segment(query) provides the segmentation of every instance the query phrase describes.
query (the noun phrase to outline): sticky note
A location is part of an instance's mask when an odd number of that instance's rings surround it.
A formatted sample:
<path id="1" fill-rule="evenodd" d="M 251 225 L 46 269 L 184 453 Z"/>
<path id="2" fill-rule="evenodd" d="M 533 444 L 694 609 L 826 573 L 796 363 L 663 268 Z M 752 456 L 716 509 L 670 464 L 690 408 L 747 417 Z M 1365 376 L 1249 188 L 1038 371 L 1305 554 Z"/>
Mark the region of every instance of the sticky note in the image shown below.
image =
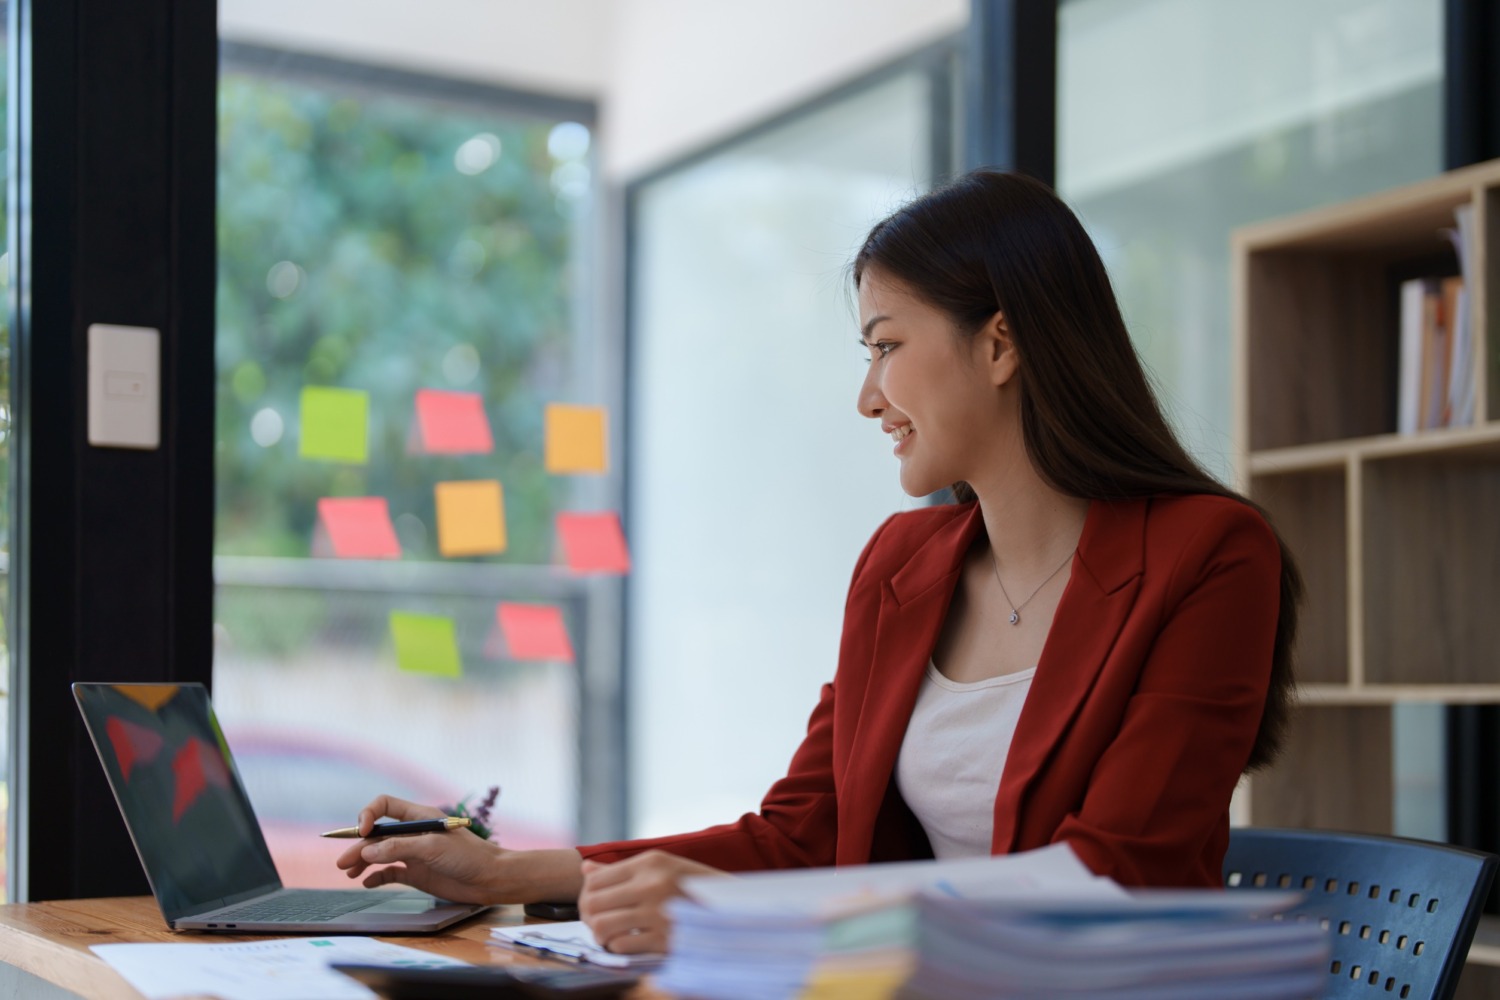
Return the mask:
<path id="1" fill-rule="evenodd" d="M 435 485 L 435 494 L 439 549 L 442 555 L 451 557 L 500 553 L 505 550 L 507 542 L 504 521 L 502 487 L 497 480 L 442 482 Z"/>
<path id="2" fill-rule="evenodd" d="M 563 513 L 557 515 L 556 521 L 566 564 L 576 573 L 606 573 L 623 574 L 629 571 L 630 561 L 618 515 L 613 513 Z"/>
<path id="3" fill-rule="evenodd" d="M 382 497 L 355 497 L 351 498 L 323 498 L 318 501 L 318 513 L 327 531 L 335 556 L 341 558 L 399 558 L 402 552 L 391 521 L 386 499 Z"/>
<path id="4" fill-rule="evenodd" d="M 605 411 L 602 407 L 549 404 L 545 410 L 546 437 L 545 442 L 545 468 L 549 474 L 603 473 L 607 470 L 606 447 L 606 424 Z"/>
<path id="5" fill-rule="evenodd" d="M 452 677 L 463 675 L 453 619 L 445 617 L 393 611 L 390 616 L 390 626 L 400 669 L 410 672 Z"/>
<path id="6" fill-rule="evenodd" d="M 433 454 L 477 454 L 493 452 L 493 439 L 480 394 L 423 389 L 416 392 L 416 408 L 418 435 L 422 451 Z"/>
<path id="7" fill-rule="evenodd" d="M 221 789 L 230 788 L 230 779 L 225 761 L 218 755 L 217 751 L 197 736 L 189 737 L 173 757 L 171 765 L 174 777 L 173 822 L 178 822 L 187 810 L 209 786 Z"/>
<path id="8" fill-rule="evenodd" d="M 574 652 L 565 627 L 561 609 L 555 606 L 501 602 L 497 607 L 497 619 L 504 636 L 510 658 L 521 660 L 557 660 L 571 663 L 574 659 Z"/>
<path id="9" fill-rule="evenodd" d="M 319 387 L 305 387 L 301 394 L 299 455 L 304 458 L 359 464 L 366 464 L 368 455 L 368 395 L 365 391 Z"/>
<path id="10" fill-rule="evenodd" d="M 114 751 L 117 762 L 123 777 L 128 782 L 135 763 L 148 764 L 153 761 L 164 745 L 164 739 L 160 733 L 139 724 L 111 715 L 106 721 L 106 733 Z"/>

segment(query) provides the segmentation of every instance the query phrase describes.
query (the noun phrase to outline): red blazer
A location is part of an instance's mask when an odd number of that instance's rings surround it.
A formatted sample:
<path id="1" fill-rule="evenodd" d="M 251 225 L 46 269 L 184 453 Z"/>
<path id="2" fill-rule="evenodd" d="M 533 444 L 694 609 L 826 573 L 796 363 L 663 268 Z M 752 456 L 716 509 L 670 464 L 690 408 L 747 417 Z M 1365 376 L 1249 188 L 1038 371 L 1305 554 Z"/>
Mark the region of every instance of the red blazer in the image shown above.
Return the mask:
<path id="1" fill-rule="evenodd" d="M 1065 840 L 1091 869 L 1129 886 L 1219 886 L 1231 794 L 1248 760 L 1266 700 L 1279 607 L 1281 557 L 1275 535 L 1257 512 L 1239 502 L 1207 495 L 1091 503 L 1071 572 L 1014 735 L 996 796 L 992 853 L 1010 853 Z M 925 834 L 895 788 L 893 767 L 966 555 L 984 525 L 977 504 L 923 508 L 893 516 L 875 533 L 856 566 L 849 592 L 836 678 L 825 687 L 787 774 L 769 790 L 757 815 L 685 835 L 582 847 L 583 856 L 610 862 L 653 847 L 732 871 L 931 857 Z"/>

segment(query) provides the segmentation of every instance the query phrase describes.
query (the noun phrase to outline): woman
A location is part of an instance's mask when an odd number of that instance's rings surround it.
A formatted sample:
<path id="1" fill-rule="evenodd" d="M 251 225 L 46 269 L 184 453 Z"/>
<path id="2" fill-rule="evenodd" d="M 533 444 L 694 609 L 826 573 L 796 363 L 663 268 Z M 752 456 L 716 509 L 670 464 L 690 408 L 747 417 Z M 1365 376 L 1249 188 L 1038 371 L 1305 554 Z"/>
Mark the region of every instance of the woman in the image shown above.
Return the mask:
<path id="1" fill-rule="evenodd" d="M 836 680 L 824 687 L 803 743 L 757 813 L 699 833 L 560 851 L 514 852 L 468 837 L 442 834 L 358 844 L 337 863 L 370 886 L 399 881 L 456 900 L 521 901 L 579 897 L 581 913 L 605 946 L 624 952 L 664 950 L 669 929 L 661 907 L 688 874 L 1011 852 L 1066 841 L 1089 867 L 1126 885 L 1206 886 L 1219 884 L 1232 791 L 1242 771 L 1269 763 L 1278 747 L 1289 704 L 1292 648 L 1301 583 L 1292 558 L 1257 508 L 1201 471 L 1171 433 L 1132 348 L 1102 263 L 1078 220 L 1044 185 L 1022 176 L 980 170 L 917 200 L 874 227 L 853 263 L 862 337 L 871 359 L 857 406 L 893 438 L 905 492 L 920 497 L 951 485 L 960 502 L 895 514 L 871 538 L 852 575 Z M 437 811 L 381 796 L 360 814 L 361 829 L 382 815 L 409 820 Z"/>

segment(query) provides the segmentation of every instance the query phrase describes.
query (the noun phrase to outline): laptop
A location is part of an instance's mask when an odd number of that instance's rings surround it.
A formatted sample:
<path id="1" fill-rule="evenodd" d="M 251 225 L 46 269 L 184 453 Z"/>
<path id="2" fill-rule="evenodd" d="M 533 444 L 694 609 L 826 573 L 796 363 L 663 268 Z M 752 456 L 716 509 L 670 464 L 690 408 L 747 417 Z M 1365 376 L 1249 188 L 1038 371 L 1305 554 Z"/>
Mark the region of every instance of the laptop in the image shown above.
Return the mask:
<path id="1" fill-rule="evenodd" d="M 124 684 L 74 683 L 72 690 L 162 914 L 170 928 L 236 933 L 289 932 L 391 934 L 432 932 L 489 908 L 482 905 L 451 903 L 417 891 L 290 889 L 283 886 L 204 687 L 200 684 Z"/>

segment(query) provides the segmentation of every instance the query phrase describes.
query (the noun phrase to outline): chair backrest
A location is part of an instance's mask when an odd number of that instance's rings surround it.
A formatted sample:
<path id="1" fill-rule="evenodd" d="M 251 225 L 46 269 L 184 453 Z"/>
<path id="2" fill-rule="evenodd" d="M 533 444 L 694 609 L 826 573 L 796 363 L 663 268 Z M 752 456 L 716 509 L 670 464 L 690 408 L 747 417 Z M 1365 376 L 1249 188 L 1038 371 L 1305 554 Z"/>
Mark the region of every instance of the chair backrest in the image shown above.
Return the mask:
<path id="1" fill-rule="evenodd" d="M 1453 996 L 1497 865 L 1497 856 L 1442 844 L 1392 837 L 1310 830 L 1233 828 L 1223 870 L 1227 888 L 1293 888 L 1307 891 L 1308 899 L 1279 919 L 1318 920 L 1329 929 L 1332 948 L 1327 1000 L 1389 996 L 1410 1000 L 1448 1000 Z"/>

